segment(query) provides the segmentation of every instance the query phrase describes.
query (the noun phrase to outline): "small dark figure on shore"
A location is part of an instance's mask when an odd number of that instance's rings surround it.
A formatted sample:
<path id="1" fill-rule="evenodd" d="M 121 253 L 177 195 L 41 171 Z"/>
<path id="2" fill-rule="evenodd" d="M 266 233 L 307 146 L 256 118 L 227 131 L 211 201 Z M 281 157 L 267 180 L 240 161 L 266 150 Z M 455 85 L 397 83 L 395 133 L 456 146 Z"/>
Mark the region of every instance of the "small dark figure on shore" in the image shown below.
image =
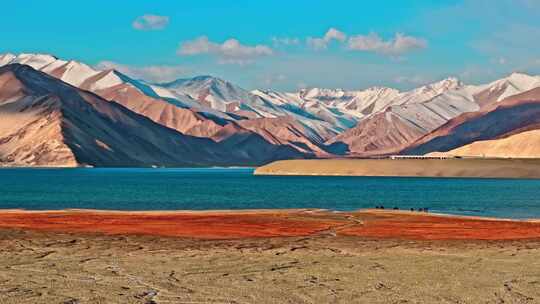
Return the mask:
<path id="1" fill-rule="evenodd" d="M 414 212 L 414 208 L 409 208 L 411 209 L 409 210 Z"/>
<path id="2" fill-rule="evenodd" d="M 380 208 L 381 209 L 385 209 L 385 207 L 381 205 Z"/>
<path id="3" fill-rule="evenodd" d="M 398 207 L 394 207 L 393 210 L 399 210 L 399 208 Z"/>

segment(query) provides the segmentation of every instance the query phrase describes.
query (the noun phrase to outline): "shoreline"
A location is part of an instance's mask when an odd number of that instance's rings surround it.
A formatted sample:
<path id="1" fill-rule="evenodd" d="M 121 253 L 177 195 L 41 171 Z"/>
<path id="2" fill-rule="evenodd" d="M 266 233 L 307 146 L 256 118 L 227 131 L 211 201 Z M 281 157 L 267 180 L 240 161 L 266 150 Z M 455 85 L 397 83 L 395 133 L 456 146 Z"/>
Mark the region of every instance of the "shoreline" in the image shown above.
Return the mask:
<path id="1" fill-rule="evenodd" d="M 515 220 L 488 217 L 466 216 L 396 210 L 365 209 L 349 212 L 345 212 L 316 209 L 235 210 L 183 211 L 122 211 L 74 209 L 41 211 L 13 209 L 0 210 L 0 229 L 13 229 L 82 234 L 129 235 L 142 235 L 213 240 L 288 237 L 306 237 L 326 235 L 380 239 L 437 240 L 511 240 L 540 239 L 540 219 Z"/>
<path id="2" fill-rule="evenodd" d="M 235 215 L 252 214 L 278 214 L 303 213 L 317 213 L 340 214 L 344 215 L 358 213 L 377 213 L 396 216 L 403 215 L 427 216 L 463 219 L 493 221 L 524 222 L 540 222 L 540 218 L 511 218 L 487 216 L 481 216 L 454 214 L 450 213 L 412 211 L 404 209 L 387 209 L 365 208 L 347 211 L 319 208 L 305 208 L 261 209 L 220 209 L 198 210 L 183 209 L 175 210 L 134 210 L 102 209 L 69 208 L 65 209 L 35 209 L 11 208 L 9 209 L 0 209 L 0 214 L 9 213 L 16 214 L 20 213 L 37 214 L 89 214 L 94 213 L 98 214 L 137 215 L 195 215 L 199 214 L 204 215 L 210 215 L 231 214 Z"/>

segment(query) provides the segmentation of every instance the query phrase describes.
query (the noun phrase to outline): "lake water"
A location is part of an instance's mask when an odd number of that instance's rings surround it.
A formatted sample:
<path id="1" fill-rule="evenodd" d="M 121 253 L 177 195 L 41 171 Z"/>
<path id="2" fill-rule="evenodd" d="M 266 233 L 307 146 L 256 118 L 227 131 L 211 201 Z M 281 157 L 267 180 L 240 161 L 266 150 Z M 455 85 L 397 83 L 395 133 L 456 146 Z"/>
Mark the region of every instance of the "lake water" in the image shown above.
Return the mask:
<path id="1" fill-rule="evenodd" d="M 75 208 L 119 210 L 203 210 L 246 209 L 301 208 L 320 208 L 336 210 L 352 210 L 383 205 L 387 208 L 397 207 L 404 209 L 426 207 L 431 211 L 443 213 L 511 218 L 540 218 L 540 180 L 492 179 L 350 177 L 302 177 L 252 176 L 253 169 L 0 169 L 0 209 L 17 208 L 37 210 Z"/>

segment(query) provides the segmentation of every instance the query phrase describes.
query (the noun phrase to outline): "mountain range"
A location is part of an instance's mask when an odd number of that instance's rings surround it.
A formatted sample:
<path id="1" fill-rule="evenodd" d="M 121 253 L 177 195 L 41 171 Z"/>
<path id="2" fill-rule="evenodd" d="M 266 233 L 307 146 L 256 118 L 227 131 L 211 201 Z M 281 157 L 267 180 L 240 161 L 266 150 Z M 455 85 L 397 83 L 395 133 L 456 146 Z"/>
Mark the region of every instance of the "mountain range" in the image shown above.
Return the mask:
<path id="1" fill-rule="evenodd" d="M 540 157 L 538 140 L 540 122 L 540 77 L 516 73 L 484 85 L 468 85 L 453 77 L 404 92 L 391 88 L 379 87 L 351 91 L 340 89 L 311 88 L 293 92 L 281 92 L 273 90 L 246 90 L 227 81 L 211 76 L 202 76 L 157 84 L 134 79 L 115 70 L 100 70 L 81 62 L 59 59 L 47 54 L 0 54 L 0 165 L 7 166 L 212 166 L 259 165 L 276 160 L 297 158 L 364 157 L 403 153 L 409 154 L 446 153 L 465 156 L 470 155 L 517 157 Z"/>

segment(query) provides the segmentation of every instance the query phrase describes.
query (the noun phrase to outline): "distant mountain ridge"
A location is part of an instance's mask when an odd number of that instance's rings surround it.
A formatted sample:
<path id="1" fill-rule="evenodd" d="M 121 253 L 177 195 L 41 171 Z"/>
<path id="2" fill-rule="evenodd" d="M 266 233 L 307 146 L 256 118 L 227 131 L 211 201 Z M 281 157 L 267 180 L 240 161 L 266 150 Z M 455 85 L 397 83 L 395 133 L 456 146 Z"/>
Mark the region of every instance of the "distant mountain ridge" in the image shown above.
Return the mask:
<path id="1" fill-rule="evenodd" d="M 425 135 L 440 127 L 450 120 L 464 113 L 477 111 L 484 107 L 499 102 L 504 98 L 523 93 L 540 86 L 540 77 L 514 73 L 507 77 L 488 84 L 479 86 L 465 85 L 456 80 L 451 81 L 452 85 L 423 101 L 417 102 L 407 98 L 405 102 L 400 102 L 359 122 L 357 126 L 342 133 L 329 141 L 328 144 L 337 145 L 348 148 L 348 153 L 361 156 L 366 156 L 397 153 Z M 423 87 L 413 91 L 424 91 Z"/>
<path id="2" fill-rule="evenodd" d="M 225 80 L 210 76 L 200 76 L 159 84 L 134 79 L 115 70 L 100 70 L 80 62 L 60 59 L 52 55 L 40 54 L 0 54 L 0 66 L 26 65 L 47 74 L 81 90 L 92 92 L 107 101 L 117 103 L 127 109 L 179 134 L 216 143 L 225 162 L 258 164 L 278 159 L 345 156 L 364 157 L 414 151 L 429 153 L 432 149 L 411 150 L 413 145 L 453 119 L 465 113 L 476 112 L 510 98 L 540 87 L 540 77 L 516 73 L 484 85 L 466 85 L 456 78 L 452 77 L 407 91 L 384 87 L 373 87 L 362 90 L 351 90 L 320 88 L 303 89 L 297 92 L 282 92 L 269 89 L 248 91 Z M 204 156 L 201 164 L 208 163 Z"/>
<path id="3" fill-rule="evenodd" d="M 432 132 L 424 136 L 403 151 L 407 154 L 425 154 L 435 152 L 447 152 L 465 156 L 473 156 L 463 152 L 473 153 L 477 156 L 481 155 L 494 156 L 501 155 L 504 151 L 491 152 L 490 145 L 496 146 L 497 142 L 507 138 L 534 140 L 537 132 L 528 133 L 527 137 L 513 135 L 540 129 L 540 87 L 525 92 L 507 97 L 499 102 L 490 104 L 475 112 L 465 113 L 452 119 Z M 512 154 L 527 155 L 520 151 L 516 151 Z M 538 137 L 533 146 L 539 145 Z M 478 149 L 483 141 L 484 149 Z M 532 151 L 537 151 L 532 147 L 526 147 Z M 476 142 L 477 150 L 473 147 Z M 529 157 L 534 155 L 528 154 Z"/>
<path id="4" fill-rule="evenodd" d="M 242 138 L 250 141 L 248 147 L 242 148 L 240 141 L 233 145 L 187 135 L 161 125 L 142 115 L 136 113 L 117 103 L 106 100 L 92 93 L 77 88 L 26 65 L 11 64 L 0 68 L 0 160 L 0 164 L 7 166 L 82 166 L 184 166 L 253 165 L 268 162 L 277 158 L 298 158 L 306 156 L 289 147 L 269 143 L 257 135 Z"/>

